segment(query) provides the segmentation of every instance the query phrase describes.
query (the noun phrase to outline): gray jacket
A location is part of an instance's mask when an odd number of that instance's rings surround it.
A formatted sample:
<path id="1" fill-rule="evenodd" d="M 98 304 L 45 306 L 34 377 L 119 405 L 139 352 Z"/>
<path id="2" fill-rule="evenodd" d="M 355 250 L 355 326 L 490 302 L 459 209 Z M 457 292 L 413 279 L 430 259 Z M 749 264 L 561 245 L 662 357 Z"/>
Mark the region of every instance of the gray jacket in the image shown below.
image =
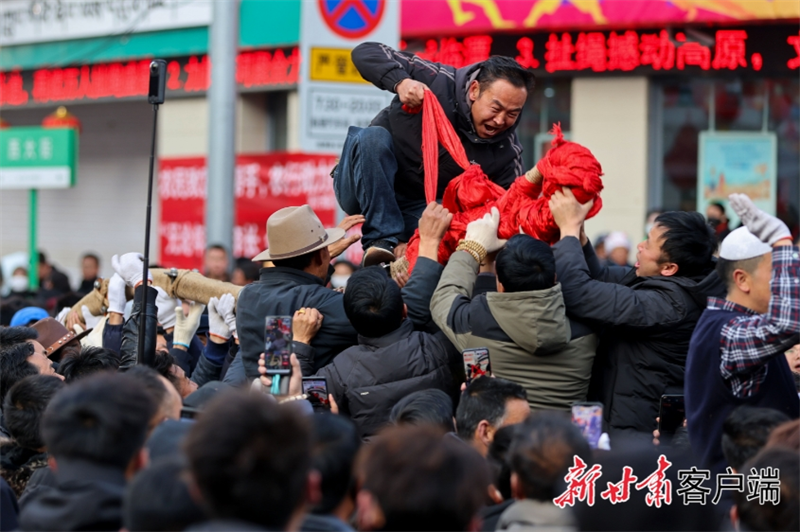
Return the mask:
<path id="1" fill-rule="evenodd" d="M 473 290 L 478 271 L 478 264 L 468 252 L 456 252 L 450 258 L 431 301 L 431 310 L 434 321 L 460 351 L 470 348 L 484 347 L 488 349 L 493 375 L 516 382 L 526 389 L 531 408 L 569 411 L 573 402 L 586 400 L 596 346 L 596 337 L 588 328 L 567 318 L 560 285 L 545 290 L 510 293 L 490 292 L 473 297 Z"/>

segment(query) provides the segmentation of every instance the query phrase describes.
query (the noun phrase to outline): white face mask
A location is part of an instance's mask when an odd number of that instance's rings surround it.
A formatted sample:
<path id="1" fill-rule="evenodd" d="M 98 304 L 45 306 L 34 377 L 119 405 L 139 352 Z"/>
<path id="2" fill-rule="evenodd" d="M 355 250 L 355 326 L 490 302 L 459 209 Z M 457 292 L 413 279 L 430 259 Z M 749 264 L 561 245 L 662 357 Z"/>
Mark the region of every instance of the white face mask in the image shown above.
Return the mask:
<path id="1" fill-rule="evenodd" d="M 15 275 L 10 278 L 8 284 L 12 292 L 23 292 L 27 291 L 29 285 L 29 281 L 27 276 L 23 275 Z"/>
<path id="2" fill-rule="evenodd" d="M 350 275 L 335 274 L 331 276 L 331 286 L 334 288 L 342 288 L 346 287 Z"/>

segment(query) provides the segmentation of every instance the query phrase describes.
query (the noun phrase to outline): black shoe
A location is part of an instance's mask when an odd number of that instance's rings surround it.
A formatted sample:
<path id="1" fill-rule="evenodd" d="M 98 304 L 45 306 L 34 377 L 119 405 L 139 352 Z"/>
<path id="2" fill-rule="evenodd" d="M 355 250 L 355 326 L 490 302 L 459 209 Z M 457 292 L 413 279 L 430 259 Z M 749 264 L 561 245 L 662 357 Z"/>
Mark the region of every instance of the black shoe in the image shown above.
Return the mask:
<path id="1" fill-rule="evenodd" d="M 394 245 L 392 242 L 385 240 L 379 240 L 372 243 L 372 244 L 364 253 L 361 265 L 365 267 L 393 262 L 396 258 L 394 254 Z"/>

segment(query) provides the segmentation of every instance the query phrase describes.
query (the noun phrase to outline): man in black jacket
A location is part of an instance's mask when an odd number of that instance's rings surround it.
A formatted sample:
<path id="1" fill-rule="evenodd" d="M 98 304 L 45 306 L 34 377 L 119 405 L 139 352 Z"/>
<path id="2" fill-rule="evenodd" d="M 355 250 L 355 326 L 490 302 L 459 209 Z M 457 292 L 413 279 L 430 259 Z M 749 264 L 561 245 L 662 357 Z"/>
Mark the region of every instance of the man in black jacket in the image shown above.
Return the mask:
<path id="1" fill-rule="evenodd" d="M 237 297 L 236 323 L 240 344 L 240 352 L 228 371 L 230 373 L 243 363 L 245 376 L 251 381 L 258 377 L 258 358 L 265 348 L 265 316 L 291 316 L 302 307 L 317 308 L 324 318 L 319 331 L 313 342 L 301 352 L 296 351 L 297 355 L 314 360 L 315 370 L 327 364 L 342 350 L 357 343 L 357 335 L 344 312 L 341 293 L 326 288 L 327 279 L 332 269 L 331 258 L 338 256 L 359 237 L 345 237 L 345 230 L 363 221 L 363 217 L 347 217 L 338 228 L 326 230 L 312 209 L 307 204 L 300 207 L 288 207 L 277 211 L 267 220 L 267 237 L 270 247 L 252 260 L 257 261 L 272 261 L 275 267 L 262 269 L 258 281 L 244 287 Z"/>
<path id="2" fill-rule="evenodd" d="M 695 212 L 666 212 L 658 217 L 646 240 L 639 244 L 635 268 L 601 266 L 583 230 L 583 221 L 593 202 L 580 205 L 569 189 L 555 193 L 550 202 L 551 211 L 561 231 L 561 239 L 554 247 L 557 277 L 561 284 L 568 315 L 594 327 L 601 335 L 589 391 L 590 400 L 600 400 L 604 406 L 604 417 L 612 437 L 620 432 L 650 440 L 656 425 L 661 394 L 682 393 L 689 342 L 697 321 L 706 305 L 706 298 L 724 293 L 723 284 L 714 270 L 713 254 L 716 248 L 716 238 L 701 215 Z"/>
<path id="3" fill-rule="evenodd" d="M 406 242 L 417 227 L 417 221 L 426 206 L 421 146 L 422 114 L 406 112 L 421 105 L 425 89 L 430 89 L 439 101 L 464 146 L 468 159 L 478 164 L 493 181 L 506 188 L 523 172 L 520 144 L 516 135 L 517 121 L 535 81 L 532 73 L 508 57 L 493 57 L 484 62 L 457 69 L 453 67 L 427 61 L 407 52 L 399 52 L 383 44 L 367 42 L 357 46 L 352 53 L 353 62 L 363 77 L 379 88 L 397 94 L 389 106 L 381 111 L 367 128 L 350 127 L 338 166 L 333 173 L 335 194 L 342 209 L 349 214 L 362 213 L 366 219 L 363 227 L 364 265 L 393 261 L 393 251 L 398 242 Z M 441 198 L 448 183 L 463 171 L 444 150 L 440 150 L 437 198 Z"/>
<path id="4" fill-rule="evenodd" d="M 383 425 L 387 424 L 392 407 L 406 395 L 419 390 L 436 388 L 451 394 L 455 392 L 449 364 L 458 361 L 458 354 L 442 332 L 434 334 L 414 331 L 414 323 L 406 319 L 407 311 L 397 284 L 379 267 L 367 267 L 350 276 L 344 298 L 344 311 L 358 334 L 358 345 L 345 350 L 329 364 L 318 371 L 317 375 L 327 378 L 328 392 L 333 395 L 341 413 L 349 416 L 356 425 L 362 438 L 375 434 Z M 303 341 L 308 341 L 306 331 L 313 333 L 314 324 L 319 323 L 315 309 L 301 309 L 294 322 L 301 327 L 295 326 L 295 352 L 302 358 L 297 346 Z M 300 323 L 308 321 L 311 327 Z"/>

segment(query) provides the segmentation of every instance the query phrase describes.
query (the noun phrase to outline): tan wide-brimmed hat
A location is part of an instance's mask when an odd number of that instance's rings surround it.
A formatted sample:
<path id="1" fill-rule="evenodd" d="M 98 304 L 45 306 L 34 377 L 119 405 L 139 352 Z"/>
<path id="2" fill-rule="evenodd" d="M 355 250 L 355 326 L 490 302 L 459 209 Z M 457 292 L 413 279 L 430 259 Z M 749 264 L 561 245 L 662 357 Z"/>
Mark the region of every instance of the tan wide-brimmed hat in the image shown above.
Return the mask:
<path id="1" fill-rule="evenodd" d="M 252 259 L 254 261 L 270 261 L 287 259 L 313 252 L 330 245 L 342 239 L 345 235 L 345 231 L 339 227 L 326 230 L 319 219 L 309 205 L 305 205 L 298 207 L 289 207 L 278 210 L 269 217 L 266 225 L 267 237 L 269 248 Z"/>

